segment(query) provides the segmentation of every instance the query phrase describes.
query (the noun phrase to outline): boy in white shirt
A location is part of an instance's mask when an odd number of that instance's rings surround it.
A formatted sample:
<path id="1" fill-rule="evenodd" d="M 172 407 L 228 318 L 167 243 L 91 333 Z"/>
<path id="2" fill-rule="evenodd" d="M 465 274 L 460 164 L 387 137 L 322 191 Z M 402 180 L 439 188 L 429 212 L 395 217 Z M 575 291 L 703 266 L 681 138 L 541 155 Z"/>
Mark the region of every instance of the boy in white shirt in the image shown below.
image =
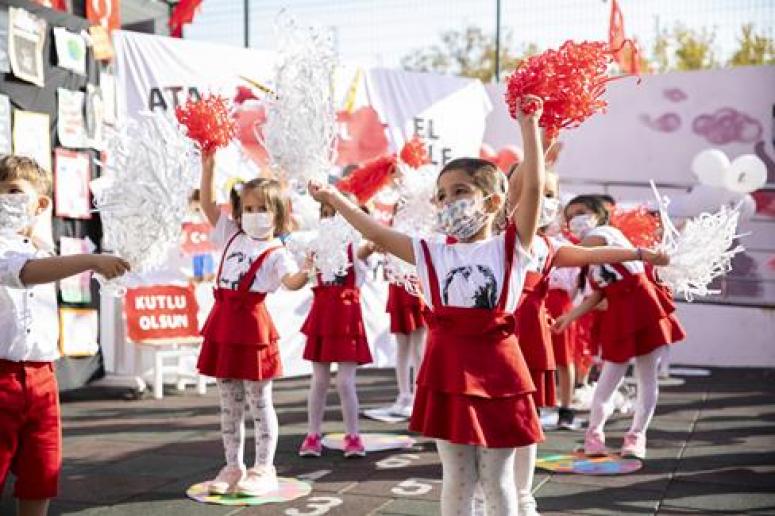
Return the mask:
<path id="1" fill-rule="evenodd" d="M 61 468 L 61 435 L 58 390 L 52 363 L 58 358 L 58 317 L 56 293 L 53 282 L 86 271 L 95 271 L 108 278 L 119 276 L 130 268 L 122 258 L 106 255 L 90 255 L 52 256 L 46 245 L 32 235 L 35 219 L 50 206 L 51 176 L 32 159 L 13 155 L 0 156 L 0 491 L 10 470 L 16 476 L 15 495 L 18 500 L 18 515 L 43 515 L 47 513 L 49 500 L 57 495 L 59 473 Z"/>

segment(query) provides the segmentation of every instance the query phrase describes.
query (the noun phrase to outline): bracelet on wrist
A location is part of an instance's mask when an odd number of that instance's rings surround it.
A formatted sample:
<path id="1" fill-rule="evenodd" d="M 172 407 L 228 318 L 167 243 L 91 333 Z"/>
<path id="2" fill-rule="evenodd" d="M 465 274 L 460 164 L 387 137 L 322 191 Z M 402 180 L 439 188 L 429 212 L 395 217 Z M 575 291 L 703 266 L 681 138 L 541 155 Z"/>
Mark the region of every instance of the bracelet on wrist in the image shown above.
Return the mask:
<path id="1" fill-rule="evenodd" d="M 644 260 L 643 251 L 644 251 L 643 248 L 639 247 L 637 248 L 636 249 L 636 254 L 637 258 L 639 261 L 643 261 Z"/>

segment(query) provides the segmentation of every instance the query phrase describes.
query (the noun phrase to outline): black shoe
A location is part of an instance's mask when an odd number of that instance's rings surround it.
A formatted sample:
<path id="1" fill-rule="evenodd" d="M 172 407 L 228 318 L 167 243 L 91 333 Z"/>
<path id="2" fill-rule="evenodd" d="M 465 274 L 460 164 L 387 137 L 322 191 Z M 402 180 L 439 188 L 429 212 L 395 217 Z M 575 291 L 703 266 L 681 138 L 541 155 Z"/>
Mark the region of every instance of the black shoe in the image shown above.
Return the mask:
<path id="1" fill-rule="evenodd" d="M 557 426 L 559 429 L 570 430 L 575 430 L 574 423 L 575 411 L 572 409 L 564 407 L 560 407 L 558 413 L 558 419 Z"/>

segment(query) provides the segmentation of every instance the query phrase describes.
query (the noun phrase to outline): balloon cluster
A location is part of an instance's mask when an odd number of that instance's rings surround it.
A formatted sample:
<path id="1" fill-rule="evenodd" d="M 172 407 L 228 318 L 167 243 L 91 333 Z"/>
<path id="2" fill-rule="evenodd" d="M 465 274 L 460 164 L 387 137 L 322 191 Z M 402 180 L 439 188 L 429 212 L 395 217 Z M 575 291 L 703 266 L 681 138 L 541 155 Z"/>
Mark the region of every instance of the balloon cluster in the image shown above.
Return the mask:
<path id="1" fill-rule="evenodd" d="M 731 162 L 724 152 L 718 149 L 712 148 L 700 152 L 693 159 L 691 167 L 692 171 L 701 184 L 713 187 L 722 188 L 736 193 L 746 194 L 756 191 L 765 185 L 767 177 L 767 171 L 765 163 L 759 158 L 752 154 L 741 155 Z"/>
<path id="2" fill-rule="evenodd" d="M 160 112 L 142 113 L 139 122 L 130 121 L 109 138 L 108 161 L 104 167 L 102 176 L 90 183 L 95 206 L 100 213 L 103 231 L 104 247 L 128 261 L 134 273 L 150 272 L 164 264 L 170 248 L 179 244 L 184 219 L 188 209 L 188 198 L 199 172 L 199 155 L 192 141 L 184 135 L 182 128 L 170 117 Z M 103 283 L 103 291 L 121 295 L 132 278 L 122 277 Z"/>
<path id="3" fill-rule="evenodd" d="M 324 180 L 335 158 L 336 115 L 334 105 L 333 77 L 337 60 L 332 31 L 299 26 L 294 19 L 282 14 L 276 25 L 277 56 L 274 83 L 275 97 L 266 107 L 266 122 L 263 129 L 263 143 L 276 174 L 287 179 L 295 179 L 304 184 L 312 178 Z"/>
<path id="4" fill-rule="evenodd" d="M 677 230 L 667 215 L 668 200 L 660 196 L 652 181 L 652 185 L 660 210 L 660 214 L 664 230 L 662 241 L 659 247 L 670 256 L 670 265 L 657 268 L 660 279 L 672 287 L 675 292 L 683 295 L 687 301 L 692 301 L 695 296 L 704 296 L 719 292 L 707 288 L 714 279 L 730 271 L 732 258 L 745 248 L 736 244 L 739 207 L 729 208 L 723 205 L 717 213 L 703 213 L 698 216 L 688 220 L 682 230 Z"/>
<path id="5" fill-rule="evenodd" d="M 565 41 L 558 50 L 548 50 L 541 54 L 529 57 L 522 62 L 507 80 L 506 100 L 511 116 L 516 118 L 520 109 L 531 110 L 531 106 L 522 106 L 526 95 L 535 95 L 544 101 L 543 112 L 538 123 L 545 129 L 548 138 L 556 136 L 560 129 L 577 126 L 597 112 L 603 110 L 607 104 L 601 97 L 605 91 L 606 84 L 613 79 L 605 74 L 613 58 L 612 52 L 604 42 L 583 42 Z"/>
<path id="6" fill-rule="evenodd" d="M 176 117 L 181 124 L 186 127 L 188 136 L 198 144 L 203 154 L 208 155 L 223 147 L 227 146 L 235 136 L 236 130 L 235 122 L 230 111 L 229 101 L 220 95 L 206 95 L 199 99 L 190 99 L 183 105 L 176 108 Z"/>

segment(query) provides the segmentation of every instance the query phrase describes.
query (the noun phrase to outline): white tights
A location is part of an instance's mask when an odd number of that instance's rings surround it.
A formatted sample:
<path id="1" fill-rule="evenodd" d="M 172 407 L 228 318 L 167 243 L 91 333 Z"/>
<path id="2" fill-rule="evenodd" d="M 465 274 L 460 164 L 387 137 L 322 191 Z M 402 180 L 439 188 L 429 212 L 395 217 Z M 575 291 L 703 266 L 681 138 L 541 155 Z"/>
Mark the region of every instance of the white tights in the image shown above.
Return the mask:
<path id="1" fill-rule="evenodd" d="M 414 368 L 415 374 L 415 378 L 422 359 L 426 333 L 426 328 L 420 328 L 408 335 L 399 333 L 394 334 L 397 343 L 396 350 L 396 373 L 399 395 L 399 400 L 407 400 L 411 399 L 413 390 L 411 380 L 410 369 Z"/>
<path id="2" fill-rule="evenodd" d="M 516 448 L 514 463 L 515 466 L 514 471 L 518 502 L 520 507 L 528 505 L 535 505 L 535 500 L 532 494 L 532 487 L 537 457 L 537 444 L 530 445 Z"/>
<path id="3" fill-rule="evenodd" d="M 487 448 L 478 446 L 454 444 L 444 440 L 436 440 L 436 445 L 442 462 L 443 476 L 441 499 L 441 516 L 464 516 L 472 514 L 474 491 L 478 481 L 484 491 L 486 512 L 487 516 L 512 516 L 517 514 L 517 499 L 514 487 L 514 448 Z"/>
<path id="4" fill-rule="evenodd" d="M 272 403 L 272 381 L 254 381 L 231 379 L 218 379 L 217 384 L 219 389 L 221 408 L 221 429 L 227 465 L 242 467 L 244 463 L 245 427 L 244 418 L 246 401 L 254 421 L 255 435 L 255 467 L 268 467 L 273 465 L 278 437 L 278 419 Z"/>
<path id="5" fill-rule="evenodd" d="M 339 362 L 336 379 L 346 434 L 358 434 L 358 417 L 359 405 L 356 390 L 355 379 L 357 364 L 353 362 Z M 308 399 L 308 434 L 320 434 L 325 410 L 326 398 L 331 376 L 330 363 L 324 362 L 312 362 L 313 369 L 310 392 Z"/>
<path id="6" fill-rule="evenodd" d="M 645 433 L 656 408 L 658 396 L 658 372 L 660 363 L 668 347 L 662 346 L 650 353 L 636 357 L 634 371 L 637 384 L 637 394 L 635 411 L 629 433 Z M 599 379 L 594 393 L 590 414 L 589 431 L 601 433 L 606 421 L 613 411 L 613 395 L 625 375 L 629 364 L 604 361 Z"/>

